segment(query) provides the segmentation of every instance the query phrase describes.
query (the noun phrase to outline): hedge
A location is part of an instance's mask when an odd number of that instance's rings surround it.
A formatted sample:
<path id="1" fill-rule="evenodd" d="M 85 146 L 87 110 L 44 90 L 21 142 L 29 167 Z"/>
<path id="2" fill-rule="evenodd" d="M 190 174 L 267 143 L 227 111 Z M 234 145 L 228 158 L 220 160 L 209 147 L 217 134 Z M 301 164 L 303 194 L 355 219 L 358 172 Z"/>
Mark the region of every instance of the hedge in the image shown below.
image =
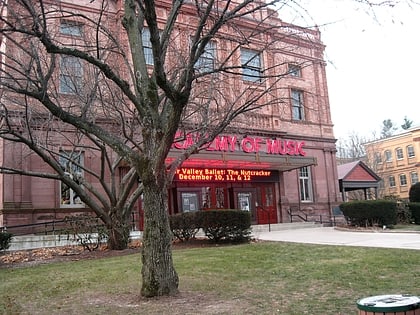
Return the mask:
<path id="1" fill-rule="evenodd" d="M 244 242 L 250 240 L 251 230 L 251 219 L 250 212 L 233 209 L 218 209 L 216 210 L 209 210 L 190 212 L 177 214 L 170 217 L 171 230 L 176 238 L 181 241 L 186 241 L 192 238 L 194 238 L 199 229 L 202 228 L 207 238 L 215 242 L 225 241 L 238 242 Z"/>
<path id="2" fill-rule="evenodd" d="M 174 215 L 170 216 L 170 224 L 173 235 L 180 241 L 187 241 L 190 239 L 195 237 L 201 226 L 201 224 L 199 221 L 200 218 L 197 216 L 196 212 L 184 212 L 186 213 L 181 213 Z"/>
<path id="3" fill-rule="evenodd" d="M 395 201 L 383 200 L 368 200 L 366 201 L 356 201 L 348 202 L 340 204 L 340 208 L 344 215 L 351 224 L 357 226 L 372 226 L 376 225 L 383 226 L 381 225 L 391 226 L 397 224 L 397 204 Z"/>

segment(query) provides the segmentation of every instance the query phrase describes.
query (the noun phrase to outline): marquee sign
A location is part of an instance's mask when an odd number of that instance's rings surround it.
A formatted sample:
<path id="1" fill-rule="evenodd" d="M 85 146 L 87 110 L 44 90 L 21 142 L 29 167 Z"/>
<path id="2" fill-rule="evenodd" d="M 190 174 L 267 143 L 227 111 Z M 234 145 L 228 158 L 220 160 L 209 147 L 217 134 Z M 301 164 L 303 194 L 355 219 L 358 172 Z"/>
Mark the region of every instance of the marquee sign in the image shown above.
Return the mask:
<path id="1" fill-rule="evenodd" d="M 264 153 L 272 155 L 278 154 L 281 155 L 304 156 L 307 154 L 304 150 L 305 141 L 288 140 L 272 138 L 264 138 L 247 136 L 241 139 L 234 135 L 219 135 L 211 143 L 207 144 L 203 147 L 203 150 L 210 151 L 235 152 L 240 151 L 246 153 Z M 190 133 L 185 135 L 182 139 L 182 141 L 175 141 L 171 148 L 180 149 L 186 149 L 195 144 L 196 135 Z M 175 138 L 181 138 L 181 133 L 178 133 Z"/>
<path id="2" fill-rule="evenodd" d="M 178 169 L 177 169 L 174 180 L 178 181 L 217 182 L 262 182 L 260 181 L 269 182 L 275 182 L 279 180 L 278 171 L 268 170 L 260 170 L 238 169 L 230 169 L 208 168 L 195 168 L 183 167 Z"/>

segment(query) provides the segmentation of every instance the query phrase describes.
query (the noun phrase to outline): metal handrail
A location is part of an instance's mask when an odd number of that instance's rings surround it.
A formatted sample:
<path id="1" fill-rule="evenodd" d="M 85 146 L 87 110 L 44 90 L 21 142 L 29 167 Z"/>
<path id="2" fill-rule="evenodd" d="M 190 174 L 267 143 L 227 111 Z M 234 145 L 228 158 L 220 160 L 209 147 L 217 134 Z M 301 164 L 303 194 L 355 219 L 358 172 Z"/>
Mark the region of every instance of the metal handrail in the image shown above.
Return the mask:
<path id="1" fill-rule="evenodd" d="M 345 216 L 341 215 L 326 215 L 308 214 L 301 210 L 300 209 L 293 211 L 290 209 L 288 209 L 288 213 L 290 217 L 290 221 L 292 224 L 293 220 L 293 217 L 297 217 L 301 219 L 302 221 L 307 222 L 316 222 L 322 224 L 327 223 L 331 224 L 335 227 L 337 220 L 337 218 L 342 218 Z"/>

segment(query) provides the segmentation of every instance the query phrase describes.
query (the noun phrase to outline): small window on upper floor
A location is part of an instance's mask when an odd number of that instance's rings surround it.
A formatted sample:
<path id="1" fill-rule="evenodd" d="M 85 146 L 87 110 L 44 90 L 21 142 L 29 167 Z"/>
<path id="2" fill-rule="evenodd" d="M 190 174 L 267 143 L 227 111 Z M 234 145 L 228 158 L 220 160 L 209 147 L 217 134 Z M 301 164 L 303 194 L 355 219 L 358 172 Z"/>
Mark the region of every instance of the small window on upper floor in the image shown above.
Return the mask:
<path id="1" fill-rule="evenodd" d="M 248 49 L 241 49 L 241 57 L 242 77 L 244 81 L 257 82 L 261 82 L 261 57 L 259 53 L 255 51 Z"/>
<path id="2" fill-rule="evenodd" d="M 385 161 L 387 162 L 391 162 L 392 160 L 392 152 L 390 150 L 386 150 L 385 153 Z"/>
<path id="3" fill-rule="evenodd" d="M 377 164 L 381 164 L 382 162 L 382 157 L 381 153 L 377 152 L 375 152 L 375 161 Z"/>
<path id="4" fill-rule="evenodd" d="M 388 180 L 389 182 L 389 186 L 391 187 L 395 187 L 396 185 L 395 178 L 392 174 L 391 176 L 389 176 Z"/>
<path id="5" fill-rule="evenodd" d="M 410 175 L 411 183 L 412 185 L 418 183 L 416 182 L 420 182 L 419 181 L 418 173 L 416 172 L 411 172 Z"/>
<path id="6" fill-rule="evenodd" d="M 81 62 L 78 58 L 71 56 L 66 56 L 62 55 L 60 61 L 60 70 L 59 89 L 60 93 L 69 94 L 76 94 L 80 92 L 83 86 L 83 67 Z"/>
<path id="7" fill-rule="evenodd" d="M 214 70 L 216 57 L 216 44 L 213 42 L 208 42 L 205 47 L 205 49 L 203 53 L 198 59 L 194 67 L 198 72 L 202 73 L 207 72 L 211 72 Z"/>
<path id="8" fill-rule="evenodd" d="M 415 157 L 415 153 L 414 148 L 412 145 L 408 145 L 410 146 L 407 146 L 407 154 L 408 158 L 412 158 Z"/>
<path id="9" fill-rule="evenodd" d="M 142 36 L 143 50 L 145 58 L 145 61 L 147 65 L 154 65 L 154 61 L 153 56 L 152 46 L 150 38 L 150 30 L 147 28 L 143 28 L 142 32 Z"/>
<path id="10" fill-rule="evenodd" d="M 401 148 L 397 148 L 396 151 L 396 156 L 397 160 L 402 160 L 404 158 L 403 153 L 403 149 Z"/>
<path id="11" fill-rule="evenodd" d="M 300 90 L 291 89 L 291 97 L 292 115 L 292 119 L 296 121 L 301 121 L 305 119 L 304 114 L 304 92 Z"/>
<path id="12" fill-rule="evenodd" d="M 407 178 L 405 174 L 401 174 L 399 175 L 400 181 L 400 185 L 402 186 L 406 186 L 407 184 Z"/>
<path id="13" fill-rule="evenodd" d="M 297 77 L 302 77 L 302 69 L 300 65 L 290 63 L 289 65 L 288 63 L 288 73 L 290 76 Z"/>
<path id="14" fill-rule="evenodd" d="M 82 24 L 72 21 L 61 21 L 60 26 L 60 33 L 65 35 L 78 36 L 82 36 L 82 28 L 83 30 Z"/>

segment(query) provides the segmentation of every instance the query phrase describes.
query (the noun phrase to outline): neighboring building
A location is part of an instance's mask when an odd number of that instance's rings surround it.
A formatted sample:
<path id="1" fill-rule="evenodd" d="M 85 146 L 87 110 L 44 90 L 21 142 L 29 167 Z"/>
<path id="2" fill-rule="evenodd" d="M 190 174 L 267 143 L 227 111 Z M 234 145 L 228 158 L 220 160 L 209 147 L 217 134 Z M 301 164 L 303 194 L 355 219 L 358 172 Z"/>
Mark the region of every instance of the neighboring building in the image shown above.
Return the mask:
<path id="1" fill-rule="evenodd" d="M 364 200 L 372 199 L 377 199 L 378 195 L 378 189 L 381 178 L 370 169 L 366 164 L 361 161 L 354 161 L 352 162 L 338 165 L 338 172 L 339 186 L 343 201 L 366 199 Z M 363 191 L 362 195 L 357 192 Z"/>
<path id="2" fill-rule="evenodd" d="M 330 215 L 333 207 L 341 202 L 337 173 L 335 141 L 328 97 L 325 63 L 323 59 L 324 47 L 318 30 L 310 30 L 286 23 L 278 18 L 271 16 L 260 20 L 247 20 L 246 26 L 259 27 L 267 22 L 271 29 L 264 42 L 252 43 L 250 50 L 238 51 L 238 61 L 249 63 L 242 76 L 236 76 L 233 86 L 247 85 L 252 88 L 263 62 L 266 69 L 280 69 L 289 74 L 276 83 L 274 99 L 288 100 L 280 102 L 272 101 L 270 105 L 250 113 L 240 121 L 216 138 L 211 145 L 185 162 L 178 171 L 169 194 L 170 214 L 186 211 L 196 211 L 209 208 L 233 208 L 251 211 L 254 224 L 290 222 L 288 210 L 292 207 L 317 215 Z M 65 185 L 53 180 L 23 176 L 2 174 L 0 178 L 0 225 L 28 224 L 63 218 L 66 214 L 88 211 L 80 200 Z M 24 160 L 27 169 L 43 170 L 44 165 L 40 158 L 33 155 L 23 160 L 23 152 L 19 145 L 2 140 L 0 144 L 0 162 Z M 79 65 L 72 64 L 73 73 L 62 71 L 59 78 L 60 92 L 69 95 L 78 81 L 68 76 L 84 76 Z M 91 15 L 99 12 L 95 2 L 86 7 L 70 1 L 60 1 L 60 6 L 73 12 L 88 11 Z M 56 36 L 77 36 L 82 26 L 71 20 L 62 19 L 61 33 Z M 182 142 L 175 142 L 167 160 L 173 159 L 195 139 L 191 134 Z M 228 47 L 229 43 L 218 39 L 210 53 L 205 55 L 202 64 L 206 67 L 212 66 L 212 59 L 218 52 L 217 47 Z M 98 158 L 86 150 L 79 155 L 81 165 L 94 166 Z M 109 1 L 108 15 L 120 15 L 120 1 Z M 156 5 L 162 8 L 156 11 L 164 17 L 165 9 L 171 2 L 157 0 Z M 276 42 L 275 46 L 259 55 L 259 46 L 267 42 Z M 71 151 L 69 144 L 57 139 L 57 150 Z M 178 20 L 186 22 L 191 11 L 185 10 Z M 61 66 L 66 69 L 71 58 L 62 58 Z M 141 199 L 135 211 L 135 218 L 141 211 Z M 188 23 L 179 24 L 179 29 L 188 28 Z M 232 37 L 225 33 L 225 40 Z M 270 25 L 283 26 L 276 29 Z M 7 42 L 2 47 L 7 50 Z M 226 88 L 226 97 L 230 89 Z"/>
<path id="3" fill-rule="evenodd" d="M 383 180 L 379 189 L 379 193 L 381 197 L 388 196 L 392 196 L 403 199 L 408 199 L 409 195 L 409 190 L 411 186 L 419 181 L 420 167 L 420 127 L 415 127 L 407 130 L 399 134 L 390 137 L 369 142 L 365 144 L 367 155 L 369 165 Z"/>

